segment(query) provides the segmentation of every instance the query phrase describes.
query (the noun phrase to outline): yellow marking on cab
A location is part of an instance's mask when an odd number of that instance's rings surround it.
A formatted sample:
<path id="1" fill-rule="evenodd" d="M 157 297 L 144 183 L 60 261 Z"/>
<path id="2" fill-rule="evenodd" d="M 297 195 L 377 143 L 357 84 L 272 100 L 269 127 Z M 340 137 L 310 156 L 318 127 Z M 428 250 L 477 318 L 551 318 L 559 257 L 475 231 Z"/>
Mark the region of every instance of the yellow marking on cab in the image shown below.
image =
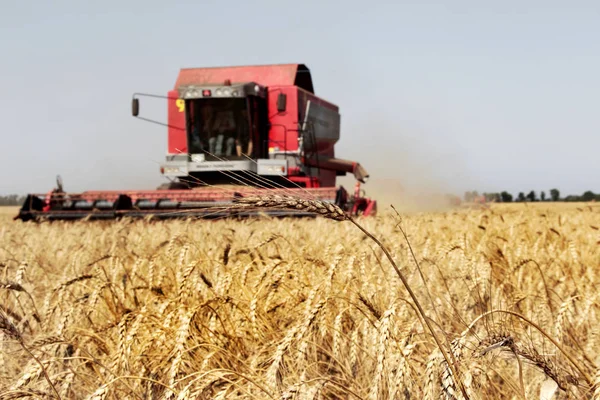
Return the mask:
<path id="1" fill-rule="evenodd" d="M 185 108 L 185 101 L 182 99 L 177 99 L 176 101 L 176 105 L 178 109 L 179 112 L 183 112 Z"/>

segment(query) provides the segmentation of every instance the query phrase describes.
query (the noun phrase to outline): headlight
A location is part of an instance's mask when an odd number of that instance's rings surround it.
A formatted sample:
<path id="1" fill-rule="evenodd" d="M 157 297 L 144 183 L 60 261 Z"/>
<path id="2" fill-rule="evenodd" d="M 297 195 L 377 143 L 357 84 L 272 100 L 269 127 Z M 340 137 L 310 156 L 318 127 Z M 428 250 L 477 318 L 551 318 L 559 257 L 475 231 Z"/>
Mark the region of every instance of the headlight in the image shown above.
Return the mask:
<path id="1" fill-rule="evenodd" d="M 205 160 L 205 155 L 203 154 L 192 154 L 191 158 L 193 162 L 198 162 L 196 163 L 204 162 Z"/>
<path id="2" fill-rule="evenodd" d="M 222 95 L 222 91 L 223 92 L 221 88 L 217 88 L 215 91 L 215 95 L 219 96 Z"/>
<path id="3" fill-rule="evenodd" d="M 184 167 L 182 167 L 166 166 L 161 168 L 161 172 L 164 174 L 171 175 L 187 175 L 187 169 Z"/>

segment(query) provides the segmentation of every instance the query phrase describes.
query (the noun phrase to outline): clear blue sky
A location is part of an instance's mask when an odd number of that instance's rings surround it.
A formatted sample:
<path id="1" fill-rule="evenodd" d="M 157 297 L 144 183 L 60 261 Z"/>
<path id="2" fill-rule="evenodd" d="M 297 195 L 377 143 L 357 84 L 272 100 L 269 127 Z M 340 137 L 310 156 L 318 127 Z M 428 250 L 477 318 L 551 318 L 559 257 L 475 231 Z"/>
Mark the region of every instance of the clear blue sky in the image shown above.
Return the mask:
<path id="1" fill-rule="evenodd" d="M 0 163 L 0 193 L 45 192 L 53 187 L 56 173 L 62 175 L 67 190 L 153 188 L 162 181 L 157 168 L 166 151 L 166 128 L 138 120 L 130 116 L 130 98 L 135 91 L 163 94 L 173 86 L 180 67 L 300 62 L 311 68 L 317 94 L 341 106 L 343 136 L 336 150 L 339 157 L 361 161 L 375 181 L 461 192 L 466 190 L 526 192 L 559 188 L 563 194 L 600 189 L 600 1 L 459 1 L 335 2 L 281 1 L 198 1 L 191 2 L 125 1 L 22 1 L 4 2 L 0 19 L 0 111 L 2 143 Z M 142 101 L 142 114 L 165 122 L 167 105 L 161 100 Z"/>

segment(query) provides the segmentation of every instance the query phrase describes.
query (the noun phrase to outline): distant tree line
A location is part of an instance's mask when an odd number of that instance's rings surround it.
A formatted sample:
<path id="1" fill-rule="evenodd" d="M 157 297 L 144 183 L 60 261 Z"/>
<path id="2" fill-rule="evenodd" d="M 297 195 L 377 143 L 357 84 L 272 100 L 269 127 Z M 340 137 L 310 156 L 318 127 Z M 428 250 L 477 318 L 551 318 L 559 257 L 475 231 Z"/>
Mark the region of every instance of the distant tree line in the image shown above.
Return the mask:
<path id="1" fill-rule="evenodd" d="M 542 202 L 554 202 L 558 201 L 571 202 L 581 202 L 600 201 L 600 193 L 598 194 L 588 190 L 581 195 L 571 195 L 561 198 L 559 190 L 554 188 L 548 191 L 548 196 L 544 190 L 539 193 L 539 198 L 537 192 L 533 190 L 526 194 L 523 192 L 519 192 L 515 198 L 511 193 L 504 191 L 497 193 L 484 193 L 480 194 L 476 191 L 469 191 L 464 194 L 464 201 L 468 202 L 472 202 L 484 199 L 487 202 Z"/>
<path id="2" fill-rule="evenodd" d="M 0 206 L 13 206 L 22 205 L 25 200 L 26 196 L 21 196 L 14 194 L 10 195 L 0 196 Z"/>

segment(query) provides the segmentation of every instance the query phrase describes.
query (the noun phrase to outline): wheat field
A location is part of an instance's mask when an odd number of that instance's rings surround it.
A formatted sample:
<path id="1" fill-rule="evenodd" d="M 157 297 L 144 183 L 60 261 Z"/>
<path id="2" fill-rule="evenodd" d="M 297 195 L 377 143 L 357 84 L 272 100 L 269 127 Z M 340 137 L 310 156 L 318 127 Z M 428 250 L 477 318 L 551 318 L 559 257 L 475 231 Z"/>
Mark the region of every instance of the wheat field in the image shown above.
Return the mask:
<path id="1" fill-rule="evenodd" d="M 356 221 L 379 240 L 383 248 L 349 222 L 320 218 L 308 220 L 177 221 L 61 222 L 36 224 L 16 222 L 4 211 L 0 216 L 0 335 L 0 398 L 123 399 L 475 399 L 600 399 L 600 207 L 593 204 L 527 204 L 493 205 L 488 209 L 464 209 L 399 215 L 389 212 Z M 399 271 L 395 270 L 383 250 L 388 251 Z M 402 276 L 415 297 L 410 296 Z"/>

